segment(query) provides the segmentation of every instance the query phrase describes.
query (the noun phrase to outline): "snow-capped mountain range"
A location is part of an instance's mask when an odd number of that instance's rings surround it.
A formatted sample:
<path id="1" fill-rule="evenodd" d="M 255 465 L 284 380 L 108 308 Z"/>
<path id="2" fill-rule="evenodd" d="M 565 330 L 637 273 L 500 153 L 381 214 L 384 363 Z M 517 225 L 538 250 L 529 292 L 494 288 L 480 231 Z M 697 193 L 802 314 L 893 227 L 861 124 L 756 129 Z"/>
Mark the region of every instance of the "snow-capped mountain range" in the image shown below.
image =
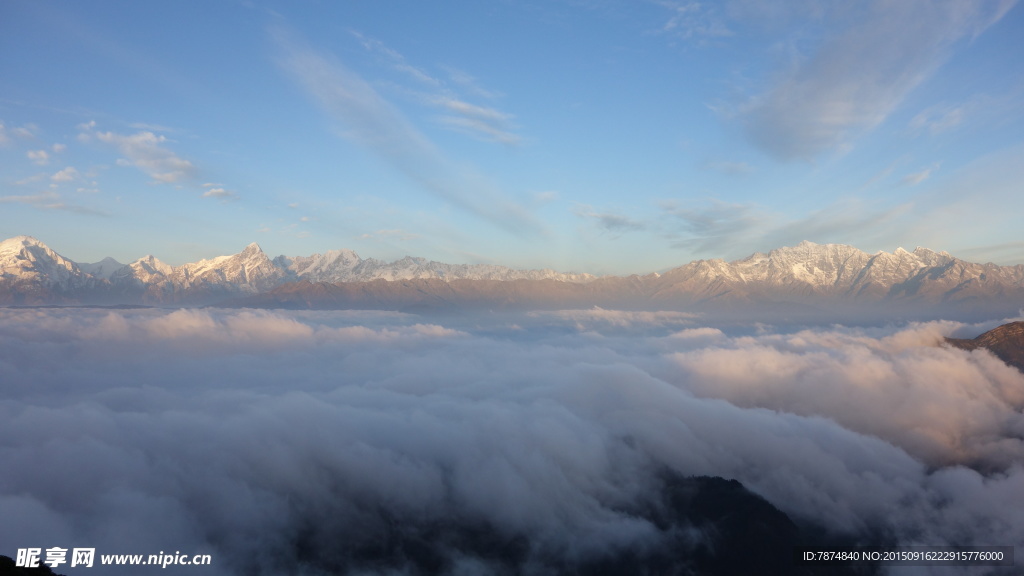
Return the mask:
<path id="1" fill-rule="evenodd" d="M 0 242 L 0 304 L 105 304 L 198 305 L 213 304 L 276 307 L 421 309 L 436 307 L 538 308 L 608 306 L 635 308 L 719 310 L 790 309 L 795 306 L 832 310 L 900 310 L 929 305 L 934 309 L 1014 314 L 1024 303 L 1024 265 L 1006 266 L 973 263 L 923 248 L 868 254 L 850 246 L 804 242 L 730 262 L 717 259 L 695 261 L 660 274 L 624 277 L 561 273 L 550 270 L 519 270 L 493 265 L 452 265 L 410 257 L 389 263 L 360 257 L 352 250 L 334 250 L 306 257 L 268 257 L 255 242 L 238 253 L 172 267 L 149 255 L 124 266 L 109 258 L 96 263 L 80 264 L 67 260 L 33 237 L 21 236 Z"/>
<path id="2" fill-rule="evenodd" d="M 19 236 L 0 242 L 0 303 L 43 304 L 54 302 L 180 303 L 205 304 L 228 297 L 265 292 L 285 283 L 303 280 L 314 282 L 365 282 L 375 280 L 439 279 L 444 280 L 536 280 L 547 279 L 565 282 L 584 282 L 594 279 L 593 275 L 560 273 L 552 270 L 518 270 L 496 265 L 453 265 L 411 257 L 388 263 L 373 258 L 363 259 L 352 250 L 334 250 L 306 257 L 279 256 L 271 260 L 255 242 L 237 254 L 221 256 L 173 267 L 149 254 L 125 266 L 110 257 L 95 263 L 76 263 L 63 257 L 35 238 L 28 236 Z"/>

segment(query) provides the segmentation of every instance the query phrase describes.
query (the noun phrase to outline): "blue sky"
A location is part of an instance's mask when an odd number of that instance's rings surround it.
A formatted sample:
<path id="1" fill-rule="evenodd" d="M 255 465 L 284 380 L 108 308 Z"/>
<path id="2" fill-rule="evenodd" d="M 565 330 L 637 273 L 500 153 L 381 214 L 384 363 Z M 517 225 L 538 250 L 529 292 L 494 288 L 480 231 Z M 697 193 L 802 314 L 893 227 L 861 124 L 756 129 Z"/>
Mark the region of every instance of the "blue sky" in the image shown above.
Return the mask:
<path id="1" fill-rule="evenodd" d="M 1024 10 L 1012 1 L 718 2 L 585 0 L 398 2 L 81 2 L 13 0 L 0 6 L 0 236 L 33 235 L 74 261 L 90 262 L 110 255 L 125 263 L 149 253 L 173 264 L 239 251 L 254 240 L 269 254 L 305 255 L 343 247 L 388 261 L 409 254 L 445 261 L 620 274 L 659 271 L 699 258 L 735 258 L 804 240 L 851 244 L 869 252 L 924 246 L 976 261 L 1024 264 Z"/>

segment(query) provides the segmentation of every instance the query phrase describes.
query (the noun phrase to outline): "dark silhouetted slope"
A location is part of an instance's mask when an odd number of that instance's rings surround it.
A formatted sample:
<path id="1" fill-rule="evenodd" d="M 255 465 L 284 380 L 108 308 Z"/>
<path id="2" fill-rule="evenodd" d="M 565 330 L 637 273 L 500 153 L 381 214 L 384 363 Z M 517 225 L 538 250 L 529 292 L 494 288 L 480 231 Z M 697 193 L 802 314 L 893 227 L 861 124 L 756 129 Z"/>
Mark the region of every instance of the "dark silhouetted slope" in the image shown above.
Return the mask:
<path id="1" fill-rule="evenodd" d="M 1020 321 L 1006 324 L 984 333 L 973 339 L 962 339 L 946 338 L 946 342 L 952 346 L 966 350 L 973 350 L 979 348 L 986 348 L 1006 363 L 1024 372 L 1024 322 Z"/>
<path id="2" fill-rule="evenodd" d="M 625 542 L 584 553 L 545 545 L 537 535 L 498 528 L 484 521 L 452 511 L 440 517 L 409 516 L 391 509 L 366 510 L 358 532 L 348 525 L 312 524 L 309 530 L 296 534 L 291 560 L 281 560 L 322 574 L 395 573 L 418 575 L 461 573 L 458 567 L 474 566 L 472 573 L 503 575 L 524 574 L 570 574 L 578 576 L 671 576 L 697 574 L 704 576 L 756 575 L 761 576 L 865 576 L 879 573 L 876 566 L 795 566 L 792 551 L 796 546 L 855 545 L 859 543 L 848 540 L 824 540 L 820 531 L 798 526 L 784 513 L 737 481 L 715 477 L 684 477 L 672 472 L 665 472 L 659 490 L 649 495 L 645 502 L 622 512 L 653 525 L 654 537 L 646 541 Z M 277 566 L 242 566 L 242 572 L 268 572 Z"/>
<path id="3" fill-rule="evenodd" d="M 0 576 L 63 576 L 56 573 L 48 566 L 40 562 L 39 566 L 31 568 L 16 566 L 16 561 L 8 556 L 0 555 Z"/>

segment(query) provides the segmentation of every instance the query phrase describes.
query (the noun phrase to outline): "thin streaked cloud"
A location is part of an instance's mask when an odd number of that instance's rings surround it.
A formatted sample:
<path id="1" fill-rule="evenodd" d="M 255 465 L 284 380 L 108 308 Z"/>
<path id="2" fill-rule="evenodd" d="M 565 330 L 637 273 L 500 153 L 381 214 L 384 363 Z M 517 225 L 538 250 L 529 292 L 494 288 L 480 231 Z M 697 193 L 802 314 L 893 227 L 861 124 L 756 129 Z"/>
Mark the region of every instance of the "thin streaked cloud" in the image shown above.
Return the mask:
<path id="1" fill-rule="evenodd" d="M 601 212 L 594 209 L 594 207 L 586 205 L 578 205 L 575 210 L 576 215 L 593 223 L 596 227 L 605 232 L 611 233 L 615 235 L 642 230 L 646 228 L 646 224 L 623 214 L 613 211 L 609 211 Z"/>
<path id="2" fill-rule="evenodd" d="M 900 183 L 903 185 L 915 186 L 927 180 L 932 174 L 939 169 L 940 165 L 939 163 L 935 163 L 919 171 L 908 174 L 901 179 Z"/>
<path id="3" fill-rule="evenodd" d="M 380 41 L 353 30 L 353 35 L 366 50 L 383 58 L 387 65 L 414 81 L 417 86 L 407 88 L 408 93 L 414 94 L 418 102 L 440 110 L 444 113 L 434 119 L 438 125 L 481 141 L 494 142 L 509 145 L 519 145 L 523 138 L 515 133 L 511 114 L 499 110 L 493 107 L 473 103 L 464 95 L 460 93 L 460 89 L 480 98 L 491 100 L 497 97 L 497 93 L 481 87 L 477 79 L 465 72 L 448 66 L 440 67 L 452 82 L 447 82 L 419 67 L 411 64 L 401 53 Z"/>
<path id="4" fill-rule="evenodd" d="M 535 233 L 541 229 L 531 214 L 518 204 L 506 198 L 491 184 L 477 177 L 470 177 L 451 163 L 432 141 L 414 126 L 399 109 L 386 100 L 364 79 L 335 58 L 315 50 L 295 40 L 282 30 L 273 32 L 281 52 L 281 68 L 295 79 L 326 112 L 346 127 L 346 136 L 375 153 L 433 195 L 473 213 L 497 227 L 516 234 Z"/>
<path id="5" fill-rule="evenodd" d="M 765 91 L 752 97 L 738 109 L 738 117 L 751 141 L 770 155 L 781 160 L 811 160 L 825 152 L 841 150 L 884 121 L 916 87 L 932 75 L 948 56 L 951 44 L 980 33 L 1000 18 L 1013 3 L 957 3 L 909 0 L 895 3 L 874 2 L 854 7 L 854 16 L 835 20 L 829 37 Z M 944 122 L 955 123 L 955 114 Z"/>

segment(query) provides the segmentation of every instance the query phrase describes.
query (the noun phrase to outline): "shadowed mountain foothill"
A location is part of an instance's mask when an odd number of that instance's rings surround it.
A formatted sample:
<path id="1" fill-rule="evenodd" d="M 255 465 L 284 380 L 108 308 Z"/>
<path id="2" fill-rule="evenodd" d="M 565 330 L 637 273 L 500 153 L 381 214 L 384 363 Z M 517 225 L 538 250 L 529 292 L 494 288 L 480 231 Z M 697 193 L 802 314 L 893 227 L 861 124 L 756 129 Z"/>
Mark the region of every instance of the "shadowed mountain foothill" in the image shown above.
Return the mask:
<path id="1" fill-rule="evenodd" d="M 968 351 L 984 347 L 1007 364 L 1015 367 L 1024 373 L 1024 321 L 1018 321 L 1003 325 L 984 333 L 973 339 L 967 339 L 945 338 L 945 342 L 950 345 Z"/>
<path id="2" fill-rule="evenodd" d="M 821 545 L 848 546 L 859 544 L 850 538 L 822 540 L 820 528 L 795 524 L 787 515 L 737 481 L 705 476 L 687 477 L 668 471 L 662 474 L 662 490 L 630 513 L 651 522 L 657 533 L 653 539 L 624 547 L 612 547 L 582 558 L 568 550 L 543 549 L 527 535 L 513 533 L 485 522 L 451 515 L 441 518 L 418 518 L 383 509 L 367 510 L 358 533 L 347 526 L 329 523 L 299 531 L 292 542 L 295 561 L 302 569 L 323 575 L 400 573 L 412 575 L 453 574 L 470 557 L 481 574 L 574 574 L 580 576 L 611 576 L 700 574 L 707 576 L 730 576 L 738 574 L 756 574 L 764 576 L 870 576 L 878 573 L 878 567 L 869 564 L 828 567 L 795 566 L 791 551 L 796 547 Z M 42 562 L 36 568 L 18 567 L 12 558 L 0 555 L 0 576 L 58 575 Z M 254 563 L 243 568 L 245 573 L 260 574 L 275 568 Z"/>
<path id="3" fill-rule="evenodd" d="M 878 567 L 869 564 L 820 567 L 794 565 L 792 552 L 795 547 L 820 545 L 849 546 L 859 544 L 851 538 L 822 540 L 820 528 L 795 524 L 787 515 L 734 480 L 706 476 L 686 477 L 667 471 L 661 477 L 661 490 L 629 513 L 650 522 L 657 532 L 648 540 L 625 546 L 614 546 L 582 556 L 578 550 L 552 549 L 528 534 L 514 533 L 486 522 L 451 514 L 441 518 L 415 518 L 384 509 L 368 510 L 358 532 L 345 525 L 323 525 L 300 532 L 293 541 L 296 562 L 318 574 L 384 574 L 399 573 L 411 575 L 454 574 L 472 558 L 473 573 L 497 575 L 530 574 L 545 575 L 612 576 L 700 574 L 706 576 L 730 576 L 749 573 L 764 576 L 865 576 L 878 574 Z M 257 573 L 261 567 L 250 566 L 246 572 Z"/>
<path id="4" fill-rule="evenodd" d="M 55 572 L 48 566 L 42 563 L 35 567 L 24 567 L 16 565 L 16 561 L 8 556 L 0 555 L 0 576 L 64 576 Z"/>

